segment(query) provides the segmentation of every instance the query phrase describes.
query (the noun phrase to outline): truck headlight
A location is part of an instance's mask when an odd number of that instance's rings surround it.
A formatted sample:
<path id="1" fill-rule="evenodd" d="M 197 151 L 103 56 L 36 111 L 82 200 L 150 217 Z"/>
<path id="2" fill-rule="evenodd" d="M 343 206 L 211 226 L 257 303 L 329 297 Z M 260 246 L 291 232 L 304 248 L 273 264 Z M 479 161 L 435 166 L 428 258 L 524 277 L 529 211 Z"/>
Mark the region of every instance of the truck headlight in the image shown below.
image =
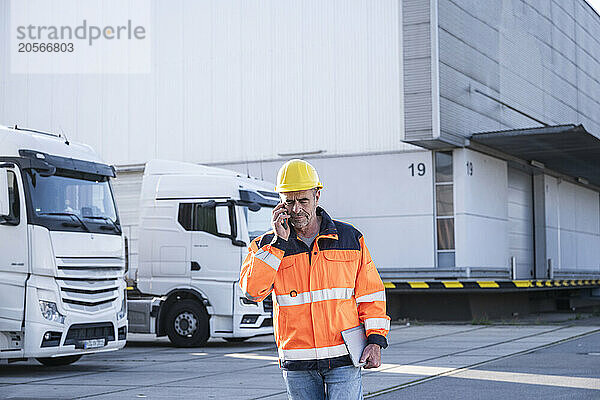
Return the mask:
<path id="1" fill-rule="evenodd" d="M 119 312 L 117 314 L 117 320 L 120 320 L 126 316 L 127 312 L 126 300 L 126 296 L 124 294 L 123 298 L 121 308 Z"/>
<path id="2" fill-rule="evenodd" d="M 44 318 L 50 321 L 59 323 L 64 324 L 65 316 L 58 311 L 56 303 L 42 300 L 39 300 L 40 309 L 42 314 Z"/>
<path id="3" fill-rule="evenodd" d="M 244 297 L 240 297 L 240 300 L 243 305 L 251 305 L 258 306 L 258 303 L 250 300 Z"/>

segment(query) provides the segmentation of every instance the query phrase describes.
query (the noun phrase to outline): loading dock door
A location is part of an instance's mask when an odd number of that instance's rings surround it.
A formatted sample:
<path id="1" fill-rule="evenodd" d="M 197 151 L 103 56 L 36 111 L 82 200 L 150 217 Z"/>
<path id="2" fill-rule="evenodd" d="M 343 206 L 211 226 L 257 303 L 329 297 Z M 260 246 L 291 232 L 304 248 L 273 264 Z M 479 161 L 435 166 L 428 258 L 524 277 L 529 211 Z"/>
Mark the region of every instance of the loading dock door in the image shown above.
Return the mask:
<path id="1" fill-rule="evenodd" d="M 508 167 L 508 214 L 509 226 L 508 230 L 509 238 L 509 257 L 516 257 L 516 279 L 530 279 L 534 277 L 534 238 L 532 178 L 531 174 L 515 168 Z"/>

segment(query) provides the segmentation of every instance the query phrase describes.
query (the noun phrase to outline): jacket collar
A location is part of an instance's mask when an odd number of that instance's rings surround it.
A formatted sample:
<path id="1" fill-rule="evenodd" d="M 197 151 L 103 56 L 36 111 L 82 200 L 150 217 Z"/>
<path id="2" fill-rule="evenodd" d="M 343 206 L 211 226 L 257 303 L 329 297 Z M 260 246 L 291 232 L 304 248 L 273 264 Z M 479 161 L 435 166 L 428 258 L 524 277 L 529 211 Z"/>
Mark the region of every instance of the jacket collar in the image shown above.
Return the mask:
<path id="1" fill-rule="evenodd" d="M 319 205 L 316 210 L 316 214 L 322 217 L 322 219 L 320 227 L 320 231 L 318 236 L 323 237 L 330 237 L 337 240 L 338 238 L 338 234 L 337 229 L 333 221 L 326 211 L 322 208 Z"/>

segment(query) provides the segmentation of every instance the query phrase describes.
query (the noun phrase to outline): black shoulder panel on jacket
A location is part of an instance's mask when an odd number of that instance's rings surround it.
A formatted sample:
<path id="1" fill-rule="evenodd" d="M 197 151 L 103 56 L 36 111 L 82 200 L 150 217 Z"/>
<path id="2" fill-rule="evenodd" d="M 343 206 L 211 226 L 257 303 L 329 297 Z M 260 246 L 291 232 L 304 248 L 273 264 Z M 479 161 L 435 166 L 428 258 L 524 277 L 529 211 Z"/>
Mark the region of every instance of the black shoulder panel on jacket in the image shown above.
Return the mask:
<path id="1" fill-rule="evenodd" d="M 333 220 L 337 231 L 338 236 L 338 240 L 328 240 L 332 244 L 326 248 L 344 250 L 361 250 L 360 239 L 362 236 L 361 232 L 354 227 L 350 224 L 341 221 Z"/>
<path id="2" fill-rule="evenodd" d="M 268 244 L 273 240 L 274 234 L 273 232 L 268 232 L 255 239 L 256 242 L 259 249 Z"/>

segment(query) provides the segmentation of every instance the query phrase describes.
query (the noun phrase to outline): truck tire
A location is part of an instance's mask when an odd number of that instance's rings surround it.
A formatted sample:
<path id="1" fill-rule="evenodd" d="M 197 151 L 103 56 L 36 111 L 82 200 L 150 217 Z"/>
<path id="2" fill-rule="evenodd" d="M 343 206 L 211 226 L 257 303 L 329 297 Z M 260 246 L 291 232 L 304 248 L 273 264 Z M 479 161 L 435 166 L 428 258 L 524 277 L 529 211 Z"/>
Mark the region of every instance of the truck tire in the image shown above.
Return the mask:
<path id="1" fill-rule="evenodd" d="M 209 317 L 204 307 L 194 300 L 186 299 L 175 303 L 167 310 L 166 321 L 166 332 L 171 342 L 178 347 L 196 347 L 203 346 L 208 340 L 210 336 L 209 323 Z"/>
<path id="2" fill-rule="evenodd" d="M 54 357 L 40 358 L 36 358 L 36 360 L 45 366 L 50 367 L 65 366 L 73 363 L 79 360 L 83 355 L 70 355 L 72 356 Z"/>

